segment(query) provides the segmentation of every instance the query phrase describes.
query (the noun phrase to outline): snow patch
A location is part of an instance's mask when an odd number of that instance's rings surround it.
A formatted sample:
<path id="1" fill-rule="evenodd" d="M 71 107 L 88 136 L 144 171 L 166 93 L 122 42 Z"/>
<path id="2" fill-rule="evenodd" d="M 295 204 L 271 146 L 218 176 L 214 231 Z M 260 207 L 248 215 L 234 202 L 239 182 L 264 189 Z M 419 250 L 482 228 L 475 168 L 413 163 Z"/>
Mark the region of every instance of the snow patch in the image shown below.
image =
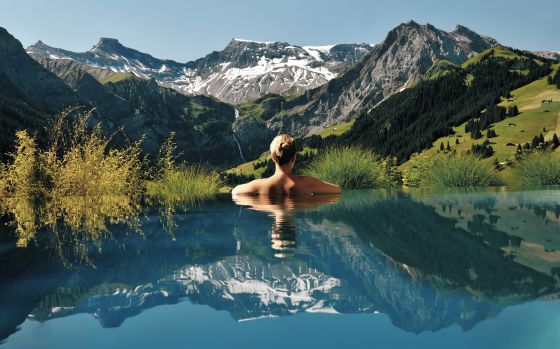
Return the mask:
<path id="1" fill-rule="evenodd" d="M 274 41 L 258 41 L 245 39 L 235 38 L 234 37 L 233 41 L 241 42 L 254 43 L 261 44 L 265 44 L 267 45 L 275 43 Z"/>

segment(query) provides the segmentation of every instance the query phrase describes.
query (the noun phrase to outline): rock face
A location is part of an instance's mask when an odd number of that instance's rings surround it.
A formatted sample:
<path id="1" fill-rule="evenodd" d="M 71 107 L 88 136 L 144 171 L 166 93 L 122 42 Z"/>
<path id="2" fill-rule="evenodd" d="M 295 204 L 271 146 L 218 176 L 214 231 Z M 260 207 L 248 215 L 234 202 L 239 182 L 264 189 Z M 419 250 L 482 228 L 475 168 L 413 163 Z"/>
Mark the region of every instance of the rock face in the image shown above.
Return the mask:
<path id="1" fill-rule="evenodd" d="M 20 43 L 4 29 L 0 27 L 0 107 L 0 126 L 2 131 L 0 139 L 0 156 L 12 150 L 15 131 L 25 128 L 31 132 L 41 131 L 50 117 L 69 107 L 82 106 L 96 109 L 91 122 L 99 122 L 108 134 L 119 133 L 114 139 L 116 143 L 127 138 L 134 140 L 144 139 L 142 146 L 146 153 L 156 155 L 163 141 L 174 131 L 179 153 L 183 154 L 182 159 L 192 163 L 208 163 L 215 166 L 228 166 L 241 160 L 231 127 L 236 115 L 232 106 L 206 96 L 187 96 L 172 89 L 160 86 L 152 79 L 140 79 L 131 74 L 121 76 L 103 84 L 99 81 L 115 75 L 113 70 L 96 67 L 71 59 L 59 59 L 65 53 L 59 52 L 35 60 L 28 55 Z M 150 56 L 123 47 L 115 41 L 103 39 L 91 52 L 91 57 L 101 57 L 104 50 L 112 50 L 133 57 L 139 57 L 148 64 Z M 120 136 L 121 127 L 125 136 Z"/>
<path id="2" fill-rule="evenodd" d="M 268 93 L 289 94 L 301 93 L 311 88 L 317 87 L 332 79 L 351 65 L 360 60 L 373 49 L 369 44 L 345 44 L 329 46 L 296 46 L 283 42 L 258 42 L 233 38 L 224 50 L 212 52 L 205 57 L 184 64 L 170 60 L 162 60 L 124 46 L 115 39 L 102 38 L 90 51 L 78 53 L 51 47 L 40 41 L 28 48 L 28 53 L 36 59 L 49 59 L 53 60 L 72 59 L 91 66 L 109 69 L 115 72 L 129 72 L 141 78 L 153 78 L 162 86 L 170 87 L 187 94 L 202 94 L 216 97 L 223 101 L 235 104 L 258 98 Z"/>
<path id="3" fill-rule="evenodd" d="M 265 121 L 242 115 L 235 128 L 243 135 L 245 128 L 250 128 L 253 137 L 260 138 L 259 134 L 254 132 L 255 124 L 261 125 L 262 133 L 274 134 L 286 132 L 298 136 L 310 134 L 335 124 L 352 120 L 361 111 L 371 109 L 382 100 L 408 87 L 437 63 L 443 61 L 459 64 L 471 57 L 497 44 L 496 40 L 489 37 L 480 35 L 463 26 L 458 26 L 451 32 L 440 30 L 429 24 L 422 25 L 412 21 L 402 24 L 390 31 L 385 40 L 374 48 L 370 54 L 338 77 L 315 89 L 310 90 L 294 101 L 286 101 L 283 107 Z M 246 146 L 251 147 L 253 139 L 246 139 Z"/>
<path id="4" fill-rule="evenodd" d="M 235 112 L 231 106 L 206 96 L 186 96 L 172 89 L 159 86 L 153 79 L 148 80 L 137 78 L 132 75 L 117 81 L 101 84 L 92 74 L 99 76 L 107 73 L 104 69 L 91 67 L 76 61 L 66 59 L 62 60 L 40 59 L 42 64 L 66 82 L 76 93 L 79 99 L 95 107 L 97 111 L 93 122 L 100 122 L 109 133 L 115 133 L 121 126 L 125 135 L 135 140 L 143 138 L 142 147 L 145 152 L 152 155 L 157 154 L 162 143 L 172 132 L 183 159 L 193 163 L 209 163 L 216 166 L 227 166 L 240 161 L 239 154 L 231 126 L 234 120 Z"/>
<path id="5" fill-rule="evenodd" d="M 72 104 L 75 100 L 75 96 L 72 90 L 52 73 L 45 69 L 37 62 L 27 55 L 20 42 L 16 39 L 3 28 L 0 27 L 0 70 L 12 84 L 28 97 L 30 101 L 50 112 L 56 111 L 65 106 Z"/>
<path id="6" fill-rule="evenodd" d="M 372 46 L 365 44 L 354 44 L 327 46 L 312 46 L 302 47 L 291 45 L 285 42 L 259 42 L 237 39 L 233 39 L 223 51 L 212 53 L 196 61 L 187 63 L 187 70 L 184 79 L 178 87 L 192 93 L 200 93 L 215 96 L 224 101 L 236 104 L 249 100 L 253 100 L 269 93 L 284 94 L 296 94 L 320 86 L 334 78 L 339 73 L 362 58 L 372 50 Z"/>
<path id="7" fill-rule="evenodd" d="M 560 62 L 560 51 L 557 52 L 553 51 L 536 51 L 538 52 L 534 52 L 534 54 L 540 57 L 546 58 L 547 59 L 554 60 L 558 62 Z"/>

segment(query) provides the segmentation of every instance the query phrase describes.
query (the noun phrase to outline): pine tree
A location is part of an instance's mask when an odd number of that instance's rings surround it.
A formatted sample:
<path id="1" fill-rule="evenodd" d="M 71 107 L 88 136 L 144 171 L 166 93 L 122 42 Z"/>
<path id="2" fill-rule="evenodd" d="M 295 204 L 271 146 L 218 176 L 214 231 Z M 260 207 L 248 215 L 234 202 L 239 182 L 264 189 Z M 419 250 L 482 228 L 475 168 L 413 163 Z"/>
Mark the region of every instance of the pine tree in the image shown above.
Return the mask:
<path id="1" fill-rule="evenodd" d="M 518 115 L 519 113 L 519 111 L 517 105 L 513 105 L 509 107 L 508 106 L 506 114 L 508 118 L 509 117 L 514 117 Z"/>
<path id="2" fill-rule="evenodd" d="M 558 137 L 556 133 L 555 132 L 552 138 L 552 142 L 554 150 L 555 149 L 559 146 L 560 146 L 560 142 Z"/>
<path id="3" fill-rule="evenodd" d="M 446 150 L 449 151 L 451 150 L 450 145 L 448 140 L 446 147 Z"/>
<path id="4" fill-rule="evenodd" d="M 444 151 L 445 147 L 444 149 L 444 145 L 442 141 L 440 144 L 440 151 Z"/>
<path id="5" fill-rule="evenodd" d="M 457 146 L 460 142 L 459 143 L 459 138 L 457 138 L 455 139 L 455 143 Z"/>

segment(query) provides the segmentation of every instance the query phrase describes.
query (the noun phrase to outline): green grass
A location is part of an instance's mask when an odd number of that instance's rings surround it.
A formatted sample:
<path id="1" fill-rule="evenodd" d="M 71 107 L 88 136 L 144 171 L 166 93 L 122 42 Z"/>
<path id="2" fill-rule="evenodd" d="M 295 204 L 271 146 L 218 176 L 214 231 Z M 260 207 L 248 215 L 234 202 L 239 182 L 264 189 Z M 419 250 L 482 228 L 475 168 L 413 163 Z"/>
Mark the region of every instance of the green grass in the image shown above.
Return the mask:
<path id="1" fill-rule="evenodd" d="M 317 133 L 317 134 L 323 138 L 325 138 L 332 135 L 334 136 L 338 136 L 350 130 L 355 120 L 352 120 L 352 121 L 332 126 L 324 130 Z"/>
<path id="2" fill-rule="evenodd" d="M 255 170 L 253 165 L 259 162 L 267 160 L 269 158 L 269 154 L 270 153 L 266 152 L 260 155 L 257 159 L 247 162 L 243 163 L 235 167 L 228 170 L 227 173 L 233 173 L 249 175 L 253 175 L 259 179 L 264 172 L 266 168 L 262 167 Z"/>
<path id="3" fill-rule="evenodd" d="M 503 46 L 499 45 L 494 47 L 493 47 L 486 50 L 480 54 L 475 56 L 464 62 L 460 67 L 465 68 L 473 64 L 478 63 L 483 61 L 489 57 L 499 57 L 507 59 L 529 59 L 516 53 L 512 50 Z"/>
<path id="4" fill-rule="evenodd" d="M 334 148 L 328 149 L 323 152 L 315 159 L 310 164 L 304 172 L 305 175 L 313 176 L 328 182 L 336 184 L 345 189 L 373 188 L 380 187 L 385 185 L 383 177 L 383 168 L 379 157 L 371 151 L 356 147 L 345 147 L 341 148 Z"/>
<path id="5" fill-rule="evenodd" d="M 100 80 L 100 83 L 104 84 L 109 83 L 109 82 L 114 83 L 127 79 L 135 78 L 136 76 L 133 74 L 129 72 L 116 72 L 112 74 L 105 78 Z"/>
<path id="6" fill-rule="evenodd" d="M 449 61 L 445 60 L 443 60 L 439 62 L 428 71 L 425 75 L 425 79 L 431 80 L 436 79 L 437 79 L 444 76 L 457 69 L 458 69 L 458 66 Z"/>
<path id="7" fill-rule="evenodd" d="M 433 159 L 421 183 L 426 186 L 442 188 L 456 188 L 475 187 L 492 186 L 501 184 L 501 181 L 492 165 L 487 162 L 480 161 L 479 157 L 469 154 L 459 154 L 461 155 L 440 156 Z"/>
<path id="8" fill-rule="evenodd" d="M 189 166 L 179 166 L 165 171 L 160 178 L 154 181 L 147 182 L 146 187 L 148 196 L 161 200 L 166 203 L 193 203 L 200 199 L 210 197 L 218 193 L 222 185 L 219 175 L 214 172 L 207 172 L 199 167 Z"/>
<path id="9" fill-rule="evenodd" d="M 513 170 L 514 175 L 518 178 L 521 184 L 526 185 L 560 185 L 560 153 L 557 152 L 553 153 L 536 151 L 524 156 L 514 165 Z"/>

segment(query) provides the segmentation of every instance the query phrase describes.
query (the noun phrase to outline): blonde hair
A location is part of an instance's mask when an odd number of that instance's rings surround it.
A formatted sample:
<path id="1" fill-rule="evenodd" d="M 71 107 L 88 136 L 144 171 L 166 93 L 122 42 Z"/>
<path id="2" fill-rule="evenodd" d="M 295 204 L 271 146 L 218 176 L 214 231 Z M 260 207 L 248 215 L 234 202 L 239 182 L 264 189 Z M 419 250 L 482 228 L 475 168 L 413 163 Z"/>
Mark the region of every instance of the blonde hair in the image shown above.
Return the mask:
<path id="1" fill-rule="evenodd" d="M 286 134 L 281 134 L 274 138 L 270 145 L 270 151 L 272 160 L 280 165 L 288 164 L 294 157 L 296 153 L 296 147 L 293 138 Z"/>

